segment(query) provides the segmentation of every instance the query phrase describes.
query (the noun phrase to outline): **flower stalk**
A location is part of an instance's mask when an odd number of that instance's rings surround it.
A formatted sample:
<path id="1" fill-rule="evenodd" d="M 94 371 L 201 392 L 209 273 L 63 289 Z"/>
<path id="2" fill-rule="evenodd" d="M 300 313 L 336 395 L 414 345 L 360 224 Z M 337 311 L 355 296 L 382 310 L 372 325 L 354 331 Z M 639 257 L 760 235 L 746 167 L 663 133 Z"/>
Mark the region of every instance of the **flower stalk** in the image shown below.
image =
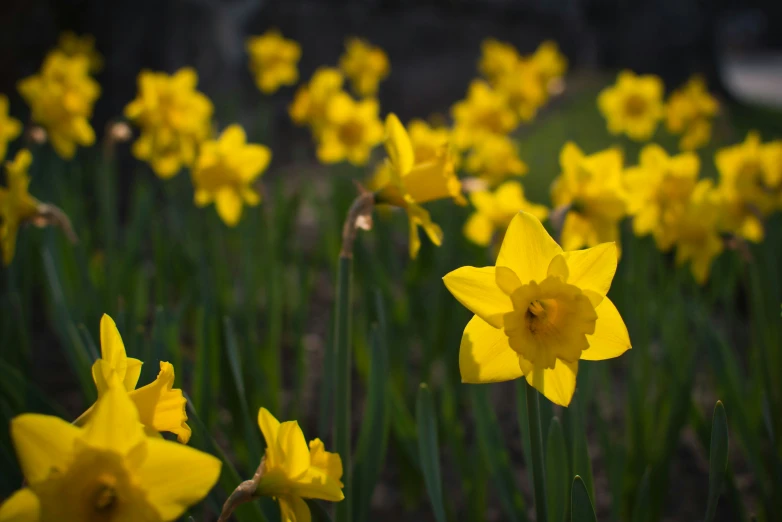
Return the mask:
<path id="1" fill-rule="evenodd" d="M 265 458 L 264 456 L 252 479 L 241 482 L 226 501 L 223 506 L 218 522 L 227 522 L 234 511 L 240 505 L 252 501 L 258 497 L 256 494 L 260 481 L 265 471 Z"/>
<path id="2" fill-rule="evenodd" d="M 528 383 L 526 383 L 526 397 L 528 424 L 531 446 L 531 453 L 533 473 L 533 487 L 536 515 L 536 522 L 547 522 L 547 508 L 545 486 L 545 480 L 543 464 L 543 449 L 541 425 L 539 405 L 539 395 L 535 389 Z"/>

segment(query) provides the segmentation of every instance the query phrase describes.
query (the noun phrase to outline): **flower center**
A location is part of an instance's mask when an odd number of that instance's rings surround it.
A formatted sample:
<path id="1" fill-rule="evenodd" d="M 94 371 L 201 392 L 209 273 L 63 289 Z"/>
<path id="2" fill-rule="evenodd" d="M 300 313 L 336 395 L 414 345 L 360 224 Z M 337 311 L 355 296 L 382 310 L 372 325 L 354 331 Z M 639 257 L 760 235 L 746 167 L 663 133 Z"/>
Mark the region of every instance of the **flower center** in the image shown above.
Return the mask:
<path id="1" fill-rule="evenodd" d="M 339 127 L 339 138 L 341 142 L 350 147 L 358 146 L 362 140 L 364 129 L 363 125 L 359 121 L 351 120 Z"/>
<path id="2" fill-rule="evenodd" d="M 647 103 L 645 99 L 638 95 L 633 94 L 628 97 L 625 102 L 625 110 L 628 115 L 632 117 L 638 117 L 645 113 L 647 108 Z"/>
<path id="3" fill-rule="evenodd" d="M 104 479 L 101 482 L 93 493 L 92 500 L 93 509 L 97 513 L 104 514 L 112 510 L 116 506 L 118 498 L 116 490 L 113 484 L 110 484 L 109 481 Z"/>

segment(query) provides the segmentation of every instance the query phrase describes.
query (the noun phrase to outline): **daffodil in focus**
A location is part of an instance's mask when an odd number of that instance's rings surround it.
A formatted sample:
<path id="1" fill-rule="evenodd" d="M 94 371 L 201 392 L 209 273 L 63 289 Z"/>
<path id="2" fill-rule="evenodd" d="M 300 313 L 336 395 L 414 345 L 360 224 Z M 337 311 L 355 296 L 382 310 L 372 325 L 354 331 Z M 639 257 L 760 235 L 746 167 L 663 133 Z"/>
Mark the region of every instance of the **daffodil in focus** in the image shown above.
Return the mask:
<path id="1" fill-rule="evenodd" d="M 565 144 L 560 154 L 560 163 L 562 172 L 552 185 L 552 197 L 555 208 L 568 208 L 561 231 L 561 242 L 565 250 L 574 250 L 586 246 L 590 247 L 606 242 L 619 240 L 619 222 L 626 214 L 627 207 L 625 190 L 623 182 L 623 155 L 618 149 L 609 149 L 587 156 L 574 144 L 570 142 Z"/>
<path id="2" fill-rule="evenodd" d="M 659 249 L 663 251 L 669 250 L 676 240 L 680 229 L 679 222 L 682 217 L 698 178 L 700 163 L 698 156 L 693 153 L 685 153 L 671 157 L 658 144 L 648 144 L 641 151 L 639 165 L 627 169 L 625 175 L 625 184 L 627 195 L 627 209 L 629 214 L 633 216 L 633 230 L 636 235 L 641 236 L 652 234 Z"/>
<path id="3" fill-rule="evenodd" d="M 417 227 L 422 227 L 429 238 L 435 245 L 440 246 L 442 242 L 442 229 L 432 221 L 430 215 L 420 204 L 442 199 L 453 199 L 457 204 L 464 205 L 466 201 L 461 191 L 461 183 L 455 173 L 452 158 L 447 144 L 443 144 L 440 153 L 431 159 L 417 161 L 409 135 L 397 117 L 392 112 L 386 119 L 385 147 L 388 155 L 387 159 L 389 183 L 377 191 L 376 201 L 405 209 L 408 215 L 410 240 L 409 249 L 411 258 L 415 258 L 420 248 L 420 240 Z"/>
<path id="4" fill-rule="evenodd" d="M 359 38 L 351 38 L 346 41 L 344 54 L 340 57 L 339 66 L 351 83 L 352 89 L 359 97 L 374 97 L 377 93 L 379 83 L 388 76 L 390 69 L 389 61 L 386 54 L 381 48 L 374 46 Z"/>
<path id="5" fill-rule="evenodd" d="M 155 173 L 163 179 L 171 178 L 178 173 L 183 166 L 192 166 L 196 158 L 199 145 L 210 137 L 213 108 L 211 101 L 202 93 L 196 90 L 198 79 L 196 71 L 191 68 L 182 68 L 172 75 L 158 72 L 142 71 L 138 77 L 138 96 L 124 108 L 124 115 L 141 129 L 141 134 L 132 147 L 133 155 L 140 160 L 149 162 Z"/>
<path id="6" fill-rule="evenodd" d="M 521 183 L 513 181 L 507 181 L 501 185 L 493 192 L 486 190 L 473 191 L 469 195 L 469 201 L 476 210 L 470 216 L 464 226 L 464 235 L 471 241 L 481 246 L 489 246 L 496 232 L 502 236 L 512 220 L 520 210 L 528 213 L 540 221 L 544 221 L 548 215 L 548 207 L 529 202 L 526 198 Z"/>
<path id="7" fill-rule="evenodd" d="M 30 183 L 28 171 L 32 161 L 32 155 L 28 150 L 22 149 L 17 154 L 13 162 L 6 162 L 5 166 L 7 187 L 0 187 L 0 246 L 2 250 L 3 262 L 7 267 L 13 259 L 15 251 L 16 239 L 20 225 L 34 216 L 37 212 L 39 201 L 29 194 L 28 188 Z"/>
<path id="8" fill-rule="evenodd" d="M 605 243 L 586 250 L 563 251 L 545 230 L 539 220 L 525 212 L 519 212 L 513 219 L 507 231 L 495 266 L 479 268 L 463 266 L 443 277 L 447 289 L 466 307 L 475 314 L 466 327 L 461 342 L 459 359 L 462 381 L 466 383 L 483 383 L 505 381 L 523 377 L 553 403 L 567 407 L 575 391 L 579 360 L 602 360 L 617 357 L 630 348 L 629 334 L 619 313 L 607 295 L 617 264 L 617 250 L 614 243 Z"/>
<path id="9" fill-rule="evenodd" d="M 340 455 L 325 450 L 323 442 L 318 438 L 307 443 L 301 429 L 296 421 L 279 422 L 267 409 L 261 408 L 258 415 L 258 423 L 266 442 L 266 448 L 260 481 L 257 486 L 256 495 L 275 497 L 279 502 L 282 522 L 307 522 L 311 520 L 311 513 L 304 499 L 317 499 L 335 502 L 344 500 L 341 480 L 343 472 Z"/>
<path id="10" fill-rule="evenodd" d="M 140 388 L 136 388 L 141 373 L 142 361 L 127 357 L 124 345 L 115 323 L 108 315 L 104 314 L 101 320 L 100 327 L 101 358 L 97 359 L 92 367 L 92 374 L 98 393 L 99 399 L 110 390 L 113 376 L 117 378 L 137 410 L 136 418 L 152 434 L 159 432 L 168 432 L 176 434 L 178 441 L 186 445 L 191 436 L 191 430 L 187 424 L 186 401 L 180 389 L 173 388 L 175 378 L 173 365 L 167 362 L 160 361 L 160 371 L 154 382 Z M 88 424 L 96 413 L 97 402 L 75 422 L 79 425 Z"/>
<path id="11" fill-rule="evenodd" d="M 7 96 L 0 94 L 0 161 L 4 160 L 7 152 L 8 143 L 14 140 L 20 135 L 22 128 L 20 121 L 14 118 L 9 115 L 9 102 Z"/>
<path id="12" fill-rule="evenodd" d="M 478 66 L 480 72 L 491 84 L 495 84 L 502 77 L 514 70 L 514 69 L 521 58 L 516 48 L 511 44 L 499 41 L 493 38 L 487 38 L 481 44 L 481 57 Z"/>
<path id="13" fill-rule="evenodd" d="M 326 108 L 326 117 L 324 125 L 317 137 L 318 142 L 317 155 L 319 160 L 324 163 L 337 163 L 346 160 L 354 165 L 361 166 L 366 164 L 369 159 L 372 149 L 383 140 L 383 126 L 379 118 L 379 105 L 375 99 L 353 100 L 347 93 L 341 92 L 331 97 Z"/>
<path id="14" fill-rule="evenodd" d="M 689 262 L 691 271 L 696 281 L 700 284 L 704 284 L 708 278 L 713 259 L 724 250 L 724 243 L 718 231 L 720 217 L 723 211 L 720 192 L 714 188 L 712 179 L 703 179 L 696 184 L 682 216 L 678 222 L 678 229 L 676 248 L 676 263 L 682 265 Z"/>
<path id="15" fill-rule="evenodd" d="M 89 122 L 92 113 L 93 105 L 100 93 L 100 86 L 89 75 L 89 59 L 82 55 L 68 56 L 60 51 L 55 51 L 46 56 L 40 72 L 18 82 L 18 90 L 31 109 L 32 120 L 45 128 L 50 142 L 59 156 L 68 160 L 74 156 L 77 145 L 88 146 L 95 142 L 95 134 Z"/>
<path id="16" fill-rule="evenodd" d="M 660 78 L 653 75 L 637 75 L 630 71 L 624 71 L 619 74 L 615 84 L 602 90 L 598 97 L 598 107 L 607 121 L 608 129 L 611 134 L 625 134 L 632 139 L 638 141 L 649 140 L 654 134 L 660 120 L 663 116 L 663 104 L 662 99 L 664 87 Z"/>
<path id="17" fill-rule="evenodd" d="M 282 86 L 294 85 L 298 80 L 298 71 L 297 66 L 301 56 L 301 46 L 293 40 L 284 38 L 278 30 L 270 30 L 262 35 L 249 38 L 246 43 L 246 48 L 250 58 L 250 69 L 254 76 L 258 89 L 265 94 L 271 94 L 275 92 Z"/>
<path id="18" fill-rule="evenodd" d="M 234 124 L 225 129 L 218 140 L 205 142 L 202 146 L 197 160 L 192 172 L 192 178 L 195 189 L 195 204 L 202 207 L 214 202 L 219 216 L 227 226 L 234 226 L 239 222 L 244 204 L 253 206 L 260 203 L 260 195 L 253 189 L 252 184 L 265 170 L 271 160 L 271 152 L 267 146 L 246 143 L 245 133 L 241 126 Z"/>
<path id="19" fill-rule="evenodd" d="M 507 179 L 508 177 L 521 176 L 527 173 L 527 165 L 520 159 L 517 145 L 511 138 L 505 135 L 488 135 L 474 146 L 465 159 L 465 167 L 466 171 L 478 176 L 488 182 L 491 186 L 495 186 Z"/>
<path id="20" fill-rule="evenodd" d="M 338 69 L 327 67 L 321 67 L 315 71 L 307 85 L 299 87 L 289 108 L 289 115 L 296 125 L 309 125 L 312 129 L 314 135 L 318 136 L 321 129 L 326 125 L 326 110 L 329 102 L 334 95 L 341 93 L 344 80 L 342 73 Z"/>
<path id="21" fill-rule="evenodd" d="M 95 48 L 95 40 L 94 36 L 87 34 L 80 36 L 71 31 L 62 32 L 58 40 L 57 48 L 69 57 L 80 56 L 86 57 L 89 63 L 89 72 L 94 73 L 99 72 L 103 66 L 103 59 L 101 55 Z"/>
<path id="22" fill-rule="evenodd" d="M 694 150 L 707 144 L 711 137 L 712 120 L 717 113 L 719 108 L 718 102 L 707 90 L 705 80 L 700 76 L 693 76 L 684 86 L 677 89 L 671 94 L 665 106 L 665 118 L 668 131 L 674 134 L 683 134 L 678 145 L 683 150 Z"/>
<path id="23" fill-rule="evenodd" d="M 455 145 L 462 150 L 469 148 L 491 134 L 506 134 L 514 130 L 518 124 L 518 117 L 508 104 L 506 96 L 481 80 L 474 80 L 470 85 L 465 99 L 454 104 L 451 111 L 454 121 L 452 137 Z"/>
<path id="24" fill-rule="evenodd" d="M 145 435 L 137 410 L 116 375 L 111 375 L 107 388 L 95 404 L 93 415 L 82 428 L 55 417 L 37 414 L 22 414 L 10 422 L 11 436 L 27 486 L 13 494 L 0 508 L 0 522 L 128 521 L 153 522 L 176 520 L 192 505 L 204 498 L 219 478 L 221 463 L 215 457 L 181 444 Z"/>

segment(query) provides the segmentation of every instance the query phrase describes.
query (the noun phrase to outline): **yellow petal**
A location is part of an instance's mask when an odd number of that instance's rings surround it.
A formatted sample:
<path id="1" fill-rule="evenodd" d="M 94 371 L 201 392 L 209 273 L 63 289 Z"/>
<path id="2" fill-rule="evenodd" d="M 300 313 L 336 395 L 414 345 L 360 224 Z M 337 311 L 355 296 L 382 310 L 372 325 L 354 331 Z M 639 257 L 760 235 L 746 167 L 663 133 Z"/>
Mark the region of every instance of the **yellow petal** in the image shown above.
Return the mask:
<path id="1" fill-rule="evenodd" d="M 123 342 L 115 323 L 111 317 L 106 314 L 101 317 L 100 328 L 101 358 L 112 364 L 114 363 L 118 364 L 126 359 L 126 353 Z"/>
<path id="2" fill-rule="evenodd" d="M 241 151 L 236 154 L 234 160 L 238 166 L 240 177 L 243 181 L 252 181 L 260 175 L 267 167 L 272 157 L 272 153 L 268 147 L 261 145 L 247 145 Z"/>
<path id="3" fill-rule="evenodd" d="M 595 309 L 597 316 L 594 334 L 586 336 L 590 347 L 582 352 L 581 359 L 586 360 L 602 360 L 617 357 L 622 354 L 631 347 L 628 331 L 615 305 L 606 297 Z"/>
<path id="4" fill-rule="evenodd" d="M 514 217 L 506 232 L 497 260 L 497 266 L 506 266 L 513 270 L 523 284 L 533 281 L 539 282 L 545 279 L 550 261 L 563 251 L 547 232 L 539 220 L 527 213 L 522 211 Z"/>
<path id="5" fill-rule="evenodd" d="M 564 257 L 570 272 L 567 282 L 580 288 L 592 290 L 602 295 L 606 295 L 609 289 L 617 267 L 617 248 L 615 242 L 601 244 L 595 247 L 583 250 L 564 252 Z"/>
<path id="6" fill-rule="evenodd" d="M 319 468 L 326 472 L 327 475 L 339 483 L 341 488 L 343 485 L 341 479 L 343 472 L 342 462 L 339 454 L 326 451 L 324 444 L 318 437 L 309 443 L 311 466 Z"/>
<path id="7" fill-rule="evenodd" d="M 481 246 L 488 246 L 491 242 L 494 230 L 494 226 L 491 220 L 484 215 L 476 212 L 471 214 L 464 226 L 463 233 L 467 239 Z"/>
<path id="8" fill-rule="evenodd" d="M 308 506 L 301 498 L 292 496 L 288 496 L 284 497 L 279 497 L 279 501 L 281 514 L 281 522 L 311 522 L 311 514 Z"/>
<path id="9" fill-rule="evenodd" d="M 448 289 L 460 303 L 495 328 L 501 328 L 503 324 L 503 314 L 513 310 L 513 306 L 509 296 L 501 290 L 497 284 L 495 267 L 461 267 L 444 276 L 443 281 Z"/>
<path id="10" fill-rule="evenodd" d="M 108 389 L 97 401 L 83 431 L 82 440 L 88 445 L 96 449 L 110 451 L 124 455 L 146 440 L 137 409 L 124 389 L 118 381 L 114 383 Z"/>
<path id="11" fill-rule="evenodd" d="M 40 518 L 40 503 L 37 496 L 27 487 L 17 491 L 0 506 L 0 522 L 38 522 Z"/>
<path id="12" fill-rule="evenodd" d="M 279 453 L 285 456 L 281 464 L 287 476 L 292 479 L 300 476 L 304 474 L 310 466 L 310 456 L 309 449 L 301 429 L 296 421 L 287 421 L 280 424 L 279 430 L 277 436 L 277 445 Z"/>
<path id="13" fill-rule="evenodd" d="M 258 415 L 258 425 L 264 437 L 267 447 L 266 456 L 267 460 L 272 460 L 269 463 L 270 467 L 275 463 L 280 461 L 283 456 L 277 454 L 277 436 L 280 426 L 280 422 L 265 408 L 260 408 Z"/>
<path id="14" fill-rule="evenodd" d="M 173 388 L 175 377 L 173 365 L 167 362 L 160 361 L 160 371 L 155 381 L 130 393 L 130 397 L 137 408 L 141 423 L 159 432 L 170 432 L 176 434 L 179 442 L 185 444 L 190 440 L 191 430 L 187 424 L 186 401 L 181 390 Z"/>
<path id="15" fill-rule="evenodd" d="M 219 190 L 216 195 L 215 199 L 215 203 L 218 214 L 225 224 L 232 227 L 238 223 L 242 212 L 242 200 L 239 194 L 232 188 L 227 187 Z"/>
<path id="16" fill-rule="evenodd" d="M 140 485 L 146 492 L 147 501 L 158 511 L 162 520 L 175 520 L 190 506 L 200 502 L 212 488 L 220 476 L 221 461 L 211 455 L 187 446 L 161 439 L 149 438 L 147 442 L 146 457 L 135 473 Z"/>
<path id="17" fill-rule="evenodd" d="M 242 127 L 237 124 L 232 124 L 225 128 L 218 140 L 220 151 L 227 154 L 234 153 L 246 143 L 246 136 Z"/>
<path id="18" fill-rule="evenodd" d="M 320 468 L 314 467 L 309 467 L 304 474 L 295 479 L 293 482 L 292 488 L 297 496 L 334 502 L 343 500 L 344 496 L 339 481 L 335 480 Z"/>
<path id="19" fill-rule="evenodd" d="M 11 435 L 22 472 L 29 483 L 34 484 L 47 478 L 51 470 L 56 469 L 65 470 L 73 449 L 74 443 L 81 433 L 78 428 L 57 417 L 37 414 L 23 414 L 13 419 L 10 424 Z"/>
<path id="20" fill-rule="evenodd" d="M 557 359 L 553 369 L 534 368 L 532 364 L 520 357 L 519 361 L 528 383 L 540 392 L 548 399 L 555 404 L 567 407 L 571 401 L 575 390 L 576 382 L 576 377 L 578 370 L 578 361 L 572 362 L 566 362 L 561 359 Z"/>
<path id="21" fill-rule="evenodd" d="M 395 114 L 391 113 L 387 116 L 385 125 L 386 129 L 385 145 L 387 153 L 395 169 L 403 176 L 411 170 L 415 162 L 414 150 L 407 132 Z"/>
<path id="22" fill-rule="evenodd" d="M 460 345 L 459 362 L 462 383 L 482 383 L 508 381 L 522 376 L 522 372 L 519 366 L 519 358 L 517 353 L 513 351 L 508 343 L 508 339 L 502 329 L 495 328 L 476 315 L 470 321 L 464 331 Z"/>
<path id="23" fill-rule="evenodd" d="M 547 276 L 554 276 L 559 278 L 563 281 L 567 281 L 569 276 L 569 269 L 564 257 L 562 254 L 557 254 L 551 261 L 548 267 L 547 272 Z"/>

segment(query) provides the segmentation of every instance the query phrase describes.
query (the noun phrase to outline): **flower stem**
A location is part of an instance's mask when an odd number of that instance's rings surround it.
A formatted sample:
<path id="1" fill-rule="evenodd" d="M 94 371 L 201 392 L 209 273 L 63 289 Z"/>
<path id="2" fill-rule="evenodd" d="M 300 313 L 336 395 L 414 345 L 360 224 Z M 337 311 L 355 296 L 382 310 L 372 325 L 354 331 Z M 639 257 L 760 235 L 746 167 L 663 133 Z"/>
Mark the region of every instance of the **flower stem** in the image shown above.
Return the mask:
<path id="1" fill-rule="evenodd" d="M 528 423 L 531 446 L 531 454 L 533 474 L 533 487 L 536 515 L 536 522 L 547 522 L 547 510 L 543 461 L 543 449 L 541 425 L 539 406 L 539 394 L 533 387 L 526 383 L 526 398 Z"/>

